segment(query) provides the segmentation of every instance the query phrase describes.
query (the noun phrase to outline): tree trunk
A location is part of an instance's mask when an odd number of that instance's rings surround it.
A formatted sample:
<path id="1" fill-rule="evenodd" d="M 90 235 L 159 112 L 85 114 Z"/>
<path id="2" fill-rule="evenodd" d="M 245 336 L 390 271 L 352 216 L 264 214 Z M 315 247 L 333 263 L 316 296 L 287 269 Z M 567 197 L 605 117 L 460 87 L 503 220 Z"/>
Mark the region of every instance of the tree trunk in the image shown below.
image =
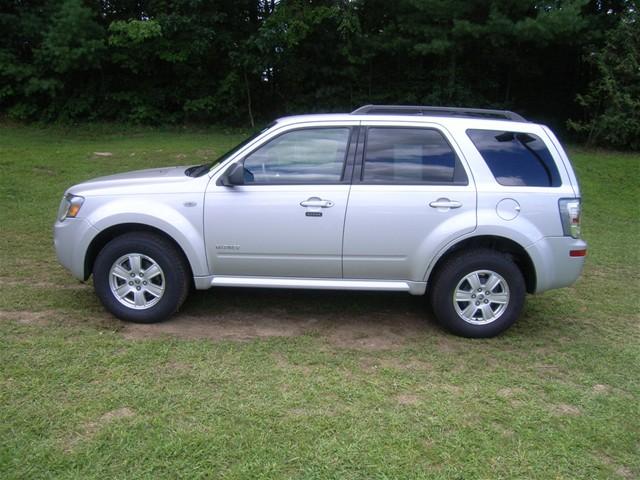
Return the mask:
<path id="1" fill-rule="evenodd" d="M 243 75 L 245 84 L 247 101 L 248 113 L 251 127 L 254 128 L 255 124 L 252 109 L 252 103 L 250 87 L 247 73 L 245 68 L 243 68 Z"/>
<path id="2" fill-rule="evenodd" d="M 455 48 L 454 51 L 450 53 L 449 73 L 448 84 L 448 97 L 447 102 L 450 104 L 455 102 L 456 92 L 456 85 L 457 77 L 456 79 L 457 69 L 457 58 Z"/>

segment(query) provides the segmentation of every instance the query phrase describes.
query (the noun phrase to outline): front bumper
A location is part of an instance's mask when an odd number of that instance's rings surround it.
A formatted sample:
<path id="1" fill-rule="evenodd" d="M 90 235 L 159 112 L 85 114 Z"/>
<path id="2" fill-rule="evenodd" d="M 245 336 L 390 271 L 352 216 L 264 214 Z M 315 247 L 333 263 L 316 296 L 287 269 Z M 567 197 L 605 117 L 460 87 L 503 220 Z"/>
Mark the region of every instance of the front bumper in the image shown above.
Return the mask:
<path id="1" fill-rule="evenodd" d="M 59 262 L 67 269 L 78 279 L 84 281 L 88 277 L 85 273 L 85 261 L 86 253 L 91 242 L 98 232 L 98 230 L 86 220 L 81 218 L 68 218 L 61 222 L 57 220 L 53 229 L 54 245 Z"/>
<path id="2" fill-rule="evenodd" d="M 531 245 L 526 249 L 534 264 L 536 272 L 536 294 L 548 290 L 570 286 L 577 280 L 582 271 L 585 260 L 585 256 L 570 256 L 571 251 L 588 249 L 585 240 L 564 236 L 562 237 L 545 237 Z"/>

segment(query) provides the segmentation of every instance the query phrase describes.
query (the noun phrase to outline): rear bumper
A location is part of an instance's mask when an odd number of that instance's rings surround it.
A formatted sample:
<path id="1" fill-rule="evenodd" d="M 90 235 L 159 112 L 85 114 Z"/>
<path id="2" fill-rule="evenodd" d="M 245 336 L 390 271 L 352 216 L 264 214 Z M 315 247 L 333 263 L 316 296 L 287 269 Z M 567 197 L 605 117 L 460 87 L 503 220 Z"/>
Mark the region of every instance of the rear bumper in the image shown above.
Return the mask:
<path id="1" fill-rule="evenodd" d="M 57 220 L 53 227 L 54 245 L 59 262 L 67 269 L 78 279 L 83 281 L 86 280 L 85 269 L 84 263 L 87 250 L 91 241 L 99 231 L 94 227 L 85 219 L 69 218 L 61 222 Z"/>
<path id="2" fill-rule="evenodd" d="M 585 256 L 571 256 L 570 252 L 586 250 L 588 246 L 584 240 L 565 237 L 545 237 L 531 245 L 526 249 L 534 264 L 536 272 L 536 293 L 540 293 L 548 290 L 570 286 L 577 280 L 582 271 L 585 260 Z"/>

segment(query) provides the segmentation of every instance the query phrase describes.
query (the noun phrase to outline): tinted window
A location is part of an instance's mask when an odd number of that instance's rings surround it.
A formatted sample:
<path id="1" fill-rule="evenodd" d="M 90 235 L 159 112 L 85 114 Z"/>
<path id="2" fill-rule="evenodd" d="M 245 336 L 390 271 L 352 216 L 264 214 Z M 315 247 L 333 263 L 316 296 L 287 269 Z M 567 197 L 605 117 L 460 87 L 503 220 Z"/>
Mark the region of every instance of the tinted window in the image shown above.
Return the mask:
<path id="1" fill-rule="evenodd" d="M 507 186 L 527 186 L 554 187 L 561 185 L 561 180 L 553 158 L 542 140 L 537 136 L 525 133 L 485 130 L 467 130 L 468 135 L 482 156 L 498 183 Z"/>
<path id="2" fill-rule="evenodd" d="M 321 129 L 308 129 L 292 131 L 279 136 L 249 155 L 244 161 L 245 173 L 245 183 L 250 184 L 315 183 L 337 183 L 341 181 L 348 142 L 350 128 L 323 128 Z"/>
<path id="3" fill-rule="evenodd" d="M 441 133 L 433 129 L 413 128 L 370 128 L 367 133 L 365 159 L 364 168 L 362 176 L 363 181 L 399 184 L 411 184 L 420 183 L 435 184 L 466 183 L 466 176 L 458 161 L 457 157 Z"/>

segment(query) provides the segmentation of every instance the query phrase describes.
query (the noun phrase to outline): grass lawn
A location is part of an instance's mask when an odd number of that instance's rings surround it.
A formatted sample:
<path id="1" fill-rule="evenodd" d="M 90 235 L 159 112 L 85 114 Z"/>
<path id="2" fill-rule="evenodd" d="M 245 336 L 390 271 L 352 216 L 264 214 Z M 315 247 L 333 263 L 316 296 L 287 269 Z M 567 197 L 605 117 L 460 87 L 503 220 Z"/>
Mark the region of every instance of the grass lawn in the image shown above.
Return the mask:
<path id="1" fill-rule="evenodd" d="M 459 478 L 639 478 L 640 466 L 640 155 L 574 149 L 571 153 L 584 193 L 583 233 L 590 245 L 585 273 L 574 287 L 528 298 L 522 319 L 502 337 L 486 340 L 464 340 L 443 332 L 427 315 L 423 299 L 403 294 L 388 294 L 219 289 L 192 295 L 176 319 L 156 326 L 125 325 L 105 313 L 89 285 L 80 284 L 56 263 L 50 230 L 64 189 L 72 184 L 99 175 L 152 166 L 198 163 L 224 152 L 243 136 L 219 131 L 132 129 L 114 126 L 40 129 L 1 125 L 0 134 L 0 478 L 278 478 Z"/>

